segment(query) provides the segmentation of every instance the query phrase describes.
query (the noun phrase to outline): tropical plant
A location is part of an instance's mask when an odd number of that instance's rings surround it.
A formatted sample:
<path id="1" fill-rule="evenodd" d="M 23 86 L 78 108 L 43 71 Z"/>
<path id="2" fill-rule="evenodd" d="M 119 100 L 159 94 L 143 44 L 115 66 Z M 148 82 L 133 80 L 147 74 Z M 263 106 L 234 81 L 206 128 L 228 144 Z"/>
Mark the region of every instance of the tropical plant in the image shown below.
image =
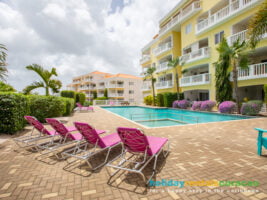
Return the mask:
<path id="1" fill-rule="evenodd" d="M 51 69 L 51 71 L 49 71 L 37 64 L 33 64 L 25 67 L 27 69 L 35 72 L 41 77 L 42 81 L 36 81 L 32 83 L 32 84 L 28 86 L 23 90 L 24 94 L 28 94 L 33 90 L 39 88 L 45 88 L 45 92 L 46 96 L 49 96 L 49 89 L 51 89 L 53 93 L 58 93 L 60 88 L 62 87 L 62 82 L 56 79 L 52 79 L 52 75 L 57 76 L 56 69 L 54 68 Z"/>
<path id="2" fill-rule="evenodd" d="M 203 101 L 201 104 L 200 109 L 202 111 L 211 111 L 212 109 L 216 104 L 216 102 L 209 100 L 205 100 L 207 101 Z"/>
<path id="3" fill-rule="evenodd" d="M 267 84 L 265 84 L 264 87 L 264 102 L 267 103 Z"/>
<path id="4" fill-rule="evenodd" d="M 5 76 L 7 75 L 7 70 L 6 66 L 7 66 L 6 60 L 7 52 L 6 54 L 7 48 L 4 46 L 6 45 L 0 44 L 0 80 L 5 80 Z"/>
<path id="5" fill-rule="evenodd" d="M 152 105 L 153 101 L 153 97 L 151 95 L 147 95 L 149 96 L 144 97 L 144 103 L 147 105 Z"/>
<path id="6" fill-rule="evenodd" d="M 0 82 L 0 92 L 16 92 L 16 91 L 12 86 L 1 81 Z"/>
<path id="7" fill-rule="evenodd" d="M 107 88 L 105 88 L 104 93 L 104 97 L 108 98 L 108 92 Z"/>
<path id="8" fill-rule="evenodd" d="M 262 102 L 258 100 L 254 100 L 253 102 L 253 100 L 246 103 L 243 103 L 242 107 L 241 108 L 241 114 L 244 115 L 257 115 L 260 111 L 262 107 Z"/>
<path id="9" fill-rule="evenodd" d="M 259 42 L 259 41 L 263 39 L 263 35 L 267 33 L 267 0 L 265 0 L 261 7 L 257 12 L 250 22 L 249 25 L 249 31 L 248 31 L 250 39 L 249 41 L 251 48 L 255 48 Z"/>
<path id="10" fill-rule="evenodd" d="M 203 101 L 194 101 L 192 106 L 192 110 L 200 110 L 200 109 L 202 102 Z"/>
<path id="11" fill-rule="evenodd" d="M 179 76 L 177 67 L 178 65 L 182 66 L 184 64 L 182 63 L 181 62 L 179 56 L 178 57 L 170 61 L 169 60 L 168 67 L 174 68 L 172 69 L 175 69 L 175 76 L 176 86 L 177 96 L 177 100 L 180 100 L 179 89 Z"/>
<path id="12" fill-rule="evenodd" d="M 187 100 L 176 100 L 178 101 L 174 101 L 173 104 L 173 108 L 177 108 L 186 109 L 190 106 L 190 102 Z"/>
<path id="13" fill-rule="evenodd" d="M 154 85 L 156 81 L 156 78 L 154 77 L 154 73 L 156 70 L 156 68 L 154 67 L 150 67 L 150 69 L 149 67 L 145 73 L 145 77 L 144 80 L 149 80 L 151 81 L 152 91 L 153 104 L 151 104 L 155 106 L 156 105 L 155 102 L 155 89 Z"/>
<path id="14" fill-rule="evenodd" d="M 240 101 L 238 91 L 238 81 L 237 83 L 238 75 L 238 68 L 239 66 L 242 70 L 248 67 L 248 57 L 247 46 L 244 40 L 242 43 L 239 39 L 234 42 L 232 46 L 229 46 L 226 39 L 224 37 L 217 49 L 219 53 L 219 59 L 217 63 L 217 64 L 222 63 L 223 63 L 225 68 L 228 64 L 228 69 L 231 69 L 232 73 L 233 85 L 233 96 L 236 101 L 238 108 L 238 112 L 240 112 Z M 222 91 L 217 89 L 217 93 L 220 92 L 226 92 L 226 91 Z M 230 90 L 226 90 L 230 93 Z M 231 100 L 229 99 L 224 99 L 227 100 Z"/>

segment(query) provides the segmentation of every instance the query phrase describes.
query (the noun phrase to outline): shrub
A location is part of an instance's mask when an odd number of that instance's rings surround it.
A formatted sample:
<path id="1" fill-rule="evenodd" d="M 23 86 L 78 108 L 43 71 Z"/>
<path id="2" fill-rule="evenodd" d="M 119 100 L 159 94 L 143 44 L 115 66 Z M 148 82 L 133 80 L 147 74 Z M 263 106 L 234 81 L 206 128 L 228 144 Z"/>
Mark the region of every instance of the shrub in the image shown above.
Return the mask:
<path id="1" fill-rule="evenodd" d="M 16 91 L 12 86 L 1 81 L 0 82 L 0 92 L 16 92 Z"/>
<path id="2" fill-rule="evenodd" d="M 147 95 L 149 96 L 144 97 L 144 103 L 147 105 L 152 105 L 153 101 L 153 97 L 151 95 Z"/>
<path id="3" fill-rule="evenodd" d="M 82 105 L 83 105 L 86 99 L 86 95 L 83 93 L 79 93 L 81 92 L 77 93 L 76 94 L 76 104 L 78 102 Z"/>
<path id="4" fill-rule="evenodd" d="M 74 99 L 70 98 L 60 97 L 61 100 L 64 101 L 65 105 L 65 110 L 63 111 L 66 111 L 62 114 L 65 116 L 67 116 L 71 114 L 75 106 Z"/>
<path id="5" fill-rule="evenodd" d="M 222 102 L 219 106 L 219 109 L 220 113 L 233 113 L 235 111 L 236 107 L 236 103 L 232 101 L 226 101 Z"/>
<path id="6" fill-rule="evenodd" d="M 56 117 L 57 117 L 61 116 L 67 112 L 66 109 L 66 102 L 59 97 L 51 96 L 44 96 L 33 95 L 29 96 L 30 111 L 30 115 L 35 116 L 39 121 L 44 122 L 45 122 L 45 118 Z"/>
<path id="7" fill-rule="evenodd" d="M 4 93 L 0 93 L 0 120 L 1 118 L 0 126 L 0 133 L 6 133 L 11 134 L 24 128 L 26 122 L 23 117 L 29 114 L 29 107 L 28 100 L 27 96 L 25 96 L 21 94 L 12 93 L 8 93 L 2 92 Z"/>
<path id="8" fill-rule="evenodd" d="M 190 106 L 190 102 L 186 100 L 180 100 L 178 101 L 179 100 L 173 102 L 173 108 L 177 108 L 186 109 Z"/>
<path id="9" fill-rule="evenodd" d="M 158 93 L 160 94 L 157 94 L 157 106 L 162 107 L 164 106 L 164 97 L 162 93 Z"/>
<path id="10" fill-rule="evenodd" d="M 209 100 L 205 100 L 207 101 L 203 101 L 201 104 L 200 109 L 202 111 L 211 111 L 212 109 L 216 104 L 216 102 Z"/>
<path id="11" fill-rule="evenodd" d="M 93 103 L 89 101 L 85 101 L 84 104 L 84 106 L 91 106 Z"/>
<path id="12" fill-rule="evenodd" d="M 96 99 L 97 97 L 97 92 L 95 91 L 93 91 L 93 99 Z"/>
<path id="13" fill-rule="evenodd" d="M 262 87 L 264 87 L 264 102 L 267 103 L 267 84 L 266 84 Z"/>
<path id="14" fill-rule="evenodd" d="M 192 110 L 200 110 L 200 109 L 202 102 L 203 101 L 194 101 L 192 106 Z"/>
<path id="15" fill-rule="evenodd" d="M 177 94 L 175 93 L 166 92 L 168 93 L 163 93 L 163 97 L 164 107 L 172 107 L 173 102 L 176 100 L 177 100 Z"/>
<path id="16" fill-rule="evenodd" d="M 62 90 L 60 94 L 62 98 L 63 97 L 66 97 L 75 99 L 76 97 L 76 92 L 75 91 L 67 90 L 63 90 L 63 92 Z"/>
<path id="17" fill-rule="evenodd" d="M 99 97 L 94 100 L 108 100 L 108 97 L 104 97 L 106 96 L 102 97 Z"/>
<path id="18" fill-rule="evenodd" d="M 250 101 L 246 103 L 243 104 L 241 108 L 241 114 L 244 115 L 250 115 L 254 116 L 258 114 L 260 112 L 262 105 L 262 101 L 254 100 L 255 101 Z"/>

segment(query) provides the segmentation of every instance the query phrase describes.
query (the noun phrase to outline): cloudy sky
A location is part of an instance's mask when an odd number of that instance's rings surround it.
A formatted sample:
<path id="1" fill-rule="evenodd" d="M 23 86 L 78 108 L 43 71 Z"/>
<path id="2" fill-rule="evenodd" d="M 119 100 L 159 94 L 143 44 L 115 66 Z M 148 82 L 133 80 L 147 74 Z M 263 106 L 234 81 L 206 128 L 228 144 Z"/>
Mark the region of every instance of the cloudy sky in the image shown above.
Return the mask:
<path id="1" fill-rule="evenodd" d="M 34 73 L 25 69 L 25 66 L 35 63 L 39 64 L 48 69 L 52 67 L 57 67 L 58 77 L 63 83 L 63 90 L 67 84 L 71 82 L 72 77 L 90 72 L 96 70 L 112 73 L 127 73 L 135 75 L 139 75 L 141 69 L 139 63 L 141 48 L 151 40 L 154 35 L 158 32 L 158 21 L 172 8 L 180 1 L 178 0 L 37 0 L 0 0 L 0 44 L 5 44 L 8 49 L 8 70 L 9 70 L 7 82 L 20 91 L 27 85 L 39 79 Z"/>

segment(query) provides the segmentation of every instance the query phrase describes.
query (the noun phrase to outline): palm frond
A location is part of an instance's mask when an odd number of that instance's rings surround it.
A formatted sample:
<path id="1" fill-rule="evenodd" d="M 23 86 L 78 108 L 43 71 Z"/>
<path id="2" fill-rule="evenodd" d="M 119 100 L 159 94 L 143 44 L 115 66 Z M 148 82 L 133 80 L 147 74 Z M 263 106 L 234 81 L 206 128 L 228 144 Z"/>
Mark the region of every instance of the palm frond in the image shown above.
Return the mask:
<path id="1" fill-rule="evenodd" d="M 52 93 L 58 93 L 60 88 L 62 87 L 62 85 L 61 81 L 55 79 L 51 79 L 49 82 L 48 87 L 52 89 L 51 90 L 54 92 Z"/>
<path id="2" fill-rule="evenodd" d="M 38 81 L 34 82 L 30 85 L 23 89 L 23 93 L 26 94 L 30 94 L 31 91 L 38 88 L 44 88 L 45 86 L 43 82 L 36 82 Z"/>

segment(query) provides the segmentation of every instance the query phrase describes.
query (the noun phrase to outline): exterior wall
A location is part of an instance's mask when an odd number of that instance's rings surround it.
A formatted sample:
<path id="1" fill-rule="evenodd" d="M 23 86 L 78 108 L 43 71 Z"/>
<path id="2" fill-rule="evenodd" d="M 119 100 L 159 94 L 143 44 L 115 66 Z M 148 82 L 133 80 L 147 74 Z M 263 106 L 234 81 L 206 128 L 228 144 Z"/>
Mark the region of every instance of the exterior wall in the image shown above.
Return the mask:
<path id="1" fill-rule="evenodd" d="M 201 0 L 200 5 L 201 9 L 193 13 L 184 20 L 171 27 L 164 35 L 159 34 L 158 38 L 151 42 L 151 45 L 146 47 L 153 49 L 163 40 L 171 35 L 173 37 L 174 45 L 171 51 L 172 54 L 177 56 L 184 55 L 183 50 L 190 46 L 192 47 L 191 51 L 198 49 L 197 43 L 202 40 L 208 40 L 209 56 L 190 62 L 186 62 L 182 67 L 178 67 L 179 79 L 189 75 L 181 75 L 183 70 L 191 71 L 204 65 L 208 65 L 209 82 L 205 83 L 188 85 L 180 87 L 180 91 L 186 91 L 209 90 L 209 99 L 214 100 L 216 96 L 215 79 L 215 69 L 214 64 L 218 59 L 219 55 L 216 49 L 219 44 L 215 44 L 215 34 L 224 31 L 224 36 L 227 38 L 233 35 L 233 30 L 236 31 L 242 30 L 243 27 L 234 27 L 232 26 L 246 22 L 243 21 L 248 21 L 257 11 L 260 7 L 263 0 L 258 0 L 254 3 L 224 20 L 199 33 L 197 31 L 197 24 L 199 19 L 206 18 L 209 14 L 212 14 L 228 5 L 231 0 L 215 0 L 211 1 L 207 0 Z M 258 52 L 267 52 L 267 40 L 266 38 L 260 42 L 255 52 L 251 57 L 251 64 L 261 63 L 262 60 L 267 60 L 267 54 Z M 160 27 L 161 28 L 171 20 L 174 19 L 175 15 L 181 11 L 186 6 L 197 1 L 182 0 L 178 7 L 177 6 L 166 15 L 168 16 L 161 20 Z M 238 86 L 241 87 L 251 86 L 267 84 L 267 74 L 263 75 L 265 76 L 250 78 L 243 80 L 244 79 L 238 81 Z M 156 90 L 156 93 L 163 92 L 176 92 L 175 82 L 174 87 L 163 90 Z M 150 63 L 157 62 L 158 59 L 151 52 L 151 58 Z M 186 34 L 185 29 L 191 23 L 191 32 Z M 164 73 L 168 73 L 173 70 L 170 69 L 155 75 L 157 77 Z M 239 1 L 243 3 L 243 0 Z M 143 68 L 146 65 L 142 65 Z"/>
<path id="2" fill-rule="evenodd" d="M 122 77 L 125 76 L 121 74 L 113 75 L 105 73 L 95 73 L 94 72 L 81 76 L 73 78 L 73 82 L 67 86 L 68 89 L 73 90 L 77 92 L 82 92 L 86 94 L 86 98 L 89 102 L 93 100 L 93 92 L 96 91 L 97 93 L 97 97 L 102 97 L 106 88 L 108 91 L 108 97 L 112 99 L 129 101 L 133 101 L 141 104 L 142 98 L 142 94 L 141 90 L 142 84 L 142 79 L 138 77 L 128 78 Z M 88 81 L 89 76 L 92 78 Z M 119 84 L 117 83 L 123 82 L 123 84 Z M 133 93 L 129 93 L 130 89 Z M 117 84 L 112 84 L 114 82 Z M 130 86 L 130 82 L 132 82 L 131 84 Z"/>

